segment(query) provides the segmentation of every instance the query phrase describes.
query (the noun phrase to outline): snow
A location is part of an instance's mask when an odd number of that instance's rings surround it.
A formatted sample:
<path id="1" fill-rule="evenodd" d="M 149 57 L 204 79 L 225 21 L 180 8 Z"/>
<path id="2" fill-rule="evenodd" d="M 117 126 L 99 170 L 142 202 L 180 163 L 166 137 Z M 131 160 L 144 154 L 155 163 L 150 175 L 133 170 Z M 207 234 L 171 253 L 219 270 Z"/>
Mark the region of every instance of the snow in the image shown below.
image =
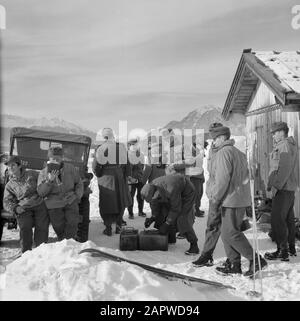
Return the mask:
<path id="1" fill-rule="evenodd" d="M 291 89 L 297 93 L 300 93 L 300 55 L 297 51 L 284 52 L 276 53 L 267 51 L 265 52 L 259 52 L 261 51 L 255 53 L 255 56 L 261 60 L 264 64 L 273 70 L 279 80 L 284 87 L 290 92 Z"/>
<path id="2" fill-rule="evenodd" d="M 215 266 L 225 261 L 225 253 L 220 239 L 214 254 L 215 264 L 211 267 L 195 268 L 191 263 L 195 258 L 183 254 L 190 244 L 185 240 L 177 240 L 176 244 L 170 245 L 168 251 L 123 251 L 118 250 L 119 242 L 119 235 L 113 234 L 112 238 L 102 234 L 104 227 L 98 211 L 98 190 L 96 177 L 91 184 L 93 192 L 90 198 L 91 208 L 90 241 L 82 244 L 72 240 L 64 240 L 60 242 L 55 242 L 54 233 L 51 228 L 50 242 L 23 254 L 22 256 L 9 264 L 2 262 L 6 267 L 5 273 L 0 274 L 0 300 L 33 301 L 38 300 L 49 301 L 98 300 L 129 301 L 133 300 L 146 301 L 152 301 L 171 300 L 175 301 L 230 300 L 300 300 L 300 255 L 290 258 L 290 262 L 270 261 L 267 269 L 262 272 L 263 280 L 263 297 L 248 297 L 247 292 L 254 289 L 253 281 L 243 276 L 223 276 L 216 273 Z M 235 290 L 222 289 L 199 283 L 189 286 L 180 281 L 170 281 L 136 266 L 125 263 L 119 263 L 92 257 L 88 254 L 78 254 L 81 250 L 90 247 L 97 248 L 107 252 L 161 268 L 234 286 Z M 7 256 L 17 250 L 18 245 L 11 240 L 17 237 L 18 232 L 5 230 L 3 246 L 1 248 L 2 257 Z M 261 253 L 275 249 L 275 245 L 264 231 L 259 230 L 258 234 L 259 246 Z M 203 246 L 207 215 L 203 218 L 196 218 L 194 228 L 199 239 L 199 248 Z M 135 220 L 129 220 L 127 211 L 123 217 L 129 225 L 142 230 L 144 219 L 135 215 Z M 204 193 L 201 207 L 207 213 L 208 201 Z M 248 270 L 248 260 L 242 259 L 242 271 Z M 245 235 L 252 243 L 252 230 L 248 230 Z M 260 281 L 256 280 L 255 289 L 260 292 Z M 145 212 L 150 215 L 149 205 L 145 203 Z M 137 212 L 137 201 L 133 209 Z"/>

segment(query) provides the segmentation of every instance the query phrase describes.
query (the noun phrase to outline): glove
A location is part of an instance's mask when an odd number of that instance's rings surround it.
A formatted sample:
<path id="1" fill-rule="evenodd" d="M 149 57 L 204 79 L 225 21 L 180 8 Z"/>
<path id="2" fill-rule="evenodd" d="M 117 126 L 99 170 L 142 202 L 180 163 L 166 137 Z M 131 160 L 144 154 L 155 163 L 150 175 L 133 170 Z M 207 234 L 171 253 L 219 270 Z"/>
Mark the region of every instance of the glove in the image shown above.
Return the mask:
<path id="1" fill-rule="evenodd" d="M 145 228 L 151 227 L 150 226 L 155 220 L 156 219 L 152 216 L 150 217 L 145 219 L 145 220 L 144 224 Z"/>
<path id="2" fill-rule="evenodd" d="M 165 235 L 167 235 L 168 234 L 170 229 L 170 225 L 166 223 L 164 223 L 160 226 L 159 231 L 159 233 Z"/>

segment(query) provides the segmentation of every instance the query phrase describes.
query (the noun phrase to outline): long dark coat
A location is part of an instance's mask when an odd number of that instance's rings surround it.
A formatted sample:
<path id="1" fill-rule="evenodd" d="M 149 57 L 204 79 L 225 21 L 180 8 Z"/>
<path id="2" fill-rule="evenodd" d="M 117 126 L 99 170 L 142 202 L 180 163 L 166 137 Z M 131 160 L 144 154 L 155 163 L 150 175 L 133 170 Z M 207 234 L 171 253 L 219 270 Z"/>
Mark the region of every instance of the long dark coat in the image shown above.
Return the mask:
<path id="1" fill-rule="evenodd" d="M 124 145 L 112 141 L 108 141 L 100 145 L 96 151 L 92 166 L 94 174 L 98 177 L 99 195 L 99 202 L 100 214 L 119 214 L 123 212 L 126 207 L 130 206 L 132 202 L 127 182 L 127 178 L 130 174 L 130 167 L 128 162 L 127 151 Z M 105 159 L 104 157 L 108 157 L 107 163 L 104 163 Z M 111 158 L 107 156 L 111 154 Z"/>

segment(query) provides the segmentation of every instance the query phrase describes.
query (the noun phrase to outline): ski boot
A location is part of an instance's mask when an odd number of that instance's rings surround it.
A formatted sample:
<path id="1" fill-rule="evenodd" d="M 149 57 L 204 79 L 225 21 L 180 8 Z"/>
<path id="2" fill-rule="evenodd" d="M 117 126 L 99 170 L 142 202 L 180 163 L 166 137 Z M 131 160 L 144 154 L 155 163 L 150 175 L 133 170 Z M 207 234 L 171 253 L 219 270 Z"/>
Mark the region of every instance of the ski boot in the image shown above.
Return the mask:
<path id="1" fill-rule="evenodd" d="M 266 260 L 275 260 L 280 259 L 282 261 L 289 261 L 289 253 L 287 249 L 282 250 L 280 249 L 275 250 L 277 251 L 271 252 L 266 252 L 264 256 Z"/>
<path id="2" fill-rule="evenodd" d="M 252 278 L 252 277 L 258 273 L 259 273 L 259 265 L 258 258 L 256 255 L 255 264 L 255 274 L 254 271 L 254 267 L 253 260 L 251 260 L 249 265 L 249 269 L 248 271 L 244 273 L 244 276 Z M 259 257 L 261 267 L 261 271 L 262 270 L 267 267 L 268 264 L 266 260 L 260 256 Z"/>
<path id="3" fill-rule="evenodd" d="M 198 246 L 197 243 L 191 243 L 190 246 L 190 248 L 186 251 L 185 252 L 186 255 L 195 255 L 199 254 L 200 251 Z"/>
<path id="4" fill-rule="evenodd" d="M 103 232 L 103 234 L 107 235 L 108 236 L 112 236 L 112 230 L 111 226 L 106 226 L 106 227 Z"/>
<path id="5" fill-rule="evenodd" d="M 216 271 L 224 275 L 242 274 L 241 266 L 241 262 L 236 262 L 232 264 L 231 263 L 228 259 L 228 261 L 226 260 L 225 264 L 222 266 L 216 267 Z"/>
<path id="6" fill-rule="evenodd" d="M 213 259 L 212 255 L 207 254 L 203 253 L 205 254 L 201 254 L 201 256 L 195 261 L 191 263 L 196 267 L 211 266 L 213 265 Z"/>

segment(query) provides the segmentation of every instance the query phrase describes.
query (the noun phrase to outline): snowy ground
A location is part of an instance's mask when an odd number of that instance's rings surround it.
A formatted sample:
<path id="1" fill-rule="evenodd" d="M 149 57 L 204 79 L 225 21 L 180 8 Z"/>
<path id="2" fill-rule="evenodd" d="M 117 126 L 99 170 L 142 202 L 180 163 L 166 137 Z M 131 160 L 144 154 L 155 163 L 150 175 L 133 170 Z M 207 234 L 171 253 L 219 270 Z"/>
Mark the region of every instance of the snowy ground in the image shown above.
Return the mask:
<path id="1" fill-rule="evenodd" d="M 57 242 L 52 228 L 50 235 L 50 243 L 41 246 L 13 261 L 6 259 L 18 251 L 18 230 L 4 231 L 3 243 L 0 250 L 2 260 L 1 264 L 6 267 L 5 273 L 0 274 L 0 300 L 119 300 L 123 301 L 140 300 L 144 301 L 157 300 L 197 301 L 208 300 L 300 300 L 300 254 L 286 263 L 279 261 L 270 263 L 267 269 L 263 271 L 263 298 L 254 298 L 246 295 L 247 291 L 252 290 L 254 285 L 252 281 L 242 276 L 231 276 L 225 277 L 216 273 L 214 267 L 225 259 L 225 255 L 221 239 L 218 244 L 215 253 L 215 266 L 211 267 L 197 268 L 193 267 L 191 263 L 195 258 L 183 254 L 189 245 L 186 240 L 178 240 L 176 244 L 169 246 L 169 251 L 129 251 L 123 252 L 119 250 L 119 234 L 108 237 L 102 234 L 104 227 L 98 212 L 98 195 L 97 180 L 92 180 L 93 193 L 90 198 L 91 207 L 90 241 L 83 244 L 78 243 L 72 240 Z M 210 280 L 216 281 L 233 286 L 237 290 L 225 290 L 206 285 L 196 284 L 189 286 L 179 281 L 169 281 L 135 266 L 124 263 L 117 263 L 90 257 L 88 254 L 77 254 L 80 250 L 89 247 L 98 248 L 127 258 L 162 268 Z M 207 215 L 203 218 L 197 218 L 194 227 L 199 239 L 199 246 L 202 248 Z M 274 249 L 274 245 L 265 232 L 259 231 L 259 245 L 262 253 L 268 250 Z M 144 219 L 136 216 L 134 220 L 129 220 L 126 211 L 124 217 L 128 224 L 142 231 Z M 208 200 L 204 195 L 202 203 L 202 208 L 207 214 Z M 248 262 L 243 260 L 243 271 L 248 270 Z M 246 234 L 252 242 L 252 233 L 250 229 Z M 256 280 L 256 290 L 260 292 L 260 282 Z M 150 215 L 149 207 L 146 203 L 145 212 Z"/>

